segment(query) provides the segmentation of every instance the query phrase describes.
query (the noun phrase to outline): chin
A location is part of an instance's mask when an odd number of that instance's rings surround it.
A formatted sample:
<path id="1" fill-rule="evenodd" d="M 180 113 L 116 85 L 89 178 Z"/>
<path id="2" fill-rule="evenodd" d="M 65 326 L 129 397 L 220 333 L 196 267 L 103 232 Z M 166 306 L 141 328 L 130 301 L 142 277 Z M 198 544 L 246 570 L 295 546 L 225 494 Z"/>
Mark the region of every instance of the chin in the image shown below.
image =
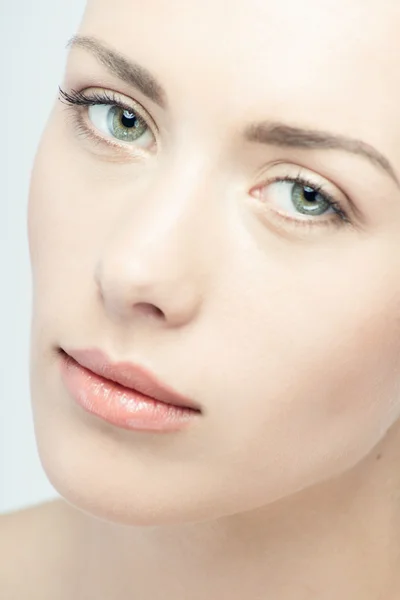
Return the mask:
<path id="1" fill-rule="evenodd" d="M 220 479 L 206 464 L 193 461 L 182 460 L 182 454 L 175 449 L 175 460 L 160 444 L 145 444 L 130 432 L 122 438 L 119 431 L 113 432 L 88 427 L 87 423 L 75 422 L 66 415 L 56 415 L 48 411 L 43 415 L 37 406 L 34 411 L 35 428 L 38 451 L 42 466 L 50 482 L 58 493 L 70 504 L 88 515 L 109 522 L 137 526 L 190 523 L 217 519 L 241 508 L 237 503 L 226 502 L 234 496 L 221 483 Z"/>
<path id="2" fill-rule="evenodd" d="M 99 465 L 99 470 L 96 474 L 88 473 L 85 463 L 76 466 L 65 459 L 60 462 L 60 457 L 40 453 L 42 464 L 49 481 L 66 502 L 87 515 L 109 523 L 133 526 L 175 525 L 216 520 L 238 511 L 233 508 L 229 509 L 224 504 L 223 498 L 219 500 L 212 495 L 206 496 L 197 489 L 198 482 L 193 482 L 193 490 L 188 489 L 189 485 L 182 485 L 182 480 L 178 473 L 170 488 L 164 477 L 160 477 L 156 472 L 138 475 L 133 466 L 129 475 L 119 479 L 114 472 L 113 476 Z"/>

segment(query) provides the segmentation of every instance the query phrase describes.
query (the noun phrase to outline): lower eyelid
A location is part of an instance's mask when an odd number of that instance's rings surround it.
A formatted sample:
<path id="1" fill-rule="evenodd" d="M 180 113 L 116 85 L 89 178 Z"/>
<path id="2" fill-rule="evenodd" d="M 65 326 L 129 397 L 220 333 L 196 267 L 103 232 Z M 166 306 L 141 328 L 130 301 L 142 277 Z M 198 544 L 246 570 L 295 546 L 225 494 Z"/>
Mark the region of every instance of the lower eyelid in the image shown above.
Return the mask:
<path id="1" fill-rule="evenodd" d="M 302 177 L 300 172 L 293 176 L 280 176 L 273 177 L 252 189 L 250 195 L 260 199 L 260 203 L 256 206 L 257 212 L 264 216 L 267 212 L 275 219 L 283 223 L 287 226 L 298 228 L 301 227 L 303 231 L 317 231 L 323 228 L 335 226 L 335 228 L 342 227 L 354 229 L 354 225 L 347 209 L 347 203 L 338 200 L 329 193 L 325 191 L 323 186 L 319 183 L 312 181 L 310 177 Z M 264 196 L 265 196 L 273 185 L 286 184 L 290 190 L 294 184 L 311 187 L 324 197 L 331 207 L 324 213 L 320 215 L 302 215 L 300 212 L 296 217 L 291 216 L 278 208 L 273 208 Z"/>
<path id="2" fill-rule="evenodd" d="M 81 106 L 71 104 L 66 106 L 72 113 L 72 117 L 73 125 L 80 135 L 88 138 L 98 144 L 104 144 L 110 148 L 117 151 L 126 157 L 141 158 L 147 157 L 149 153 L 153 153 L 152 149 L 143 149 L 133 144 L 129 145 L 128 143 L 120 142 L 105 134 L 97 130 L 89 118 L 88 111 L 91 105 Z M 152 129 L 150 128 L 151 131 L 156 143 L 156 139 Z M 147 121 L 144 122 L 149 128 Z M 132 107 L 128 110 L 134 110 Z M 112 106 L 120 106 L 116 104 Z M 125 107 L 120 107 L 126 110 Z M 99 101 L 97 104 L 101 104 Z"/>
<path id="3" fill-rule="evenodd" d="M 324 229 L 329 228 L 340 229 L 349 225 L 339 218 L 340 217 L 330 215 L 326 217 L 307 217 L 301 218 L 301 214 L 298 218 L 284 214 L 266 205 L 262 208 L 258 206 L 257 209 L 261 216 L 272 220 L 272 225 L 275 220 L 283 224 L 287 230 L 288 228 L 295 229 L 301 232 L 308 233 L 306 232 L 316 233 L 320 232 Z M 266 217 L 266 213 L 270 213 L 272 217 Z"/>
<path id="4" fill-rule="evenodd" d="M 119 153 L 122 158 L 135 160 L 148 157 L 149 151 L 145 151 L 136 146 L 129 147 L 125 144 L 116 141 L 103 135 L 96 133 L 96 128 L 90 125 L 89 126 L 90 120 L 87 118 L 87 106 L 73 106 L 73 105 L 68 108 L 72 110 L 72 125 L 77 133 L 81 136 L 90 140 L 100 146 L 107 147 Z"/>

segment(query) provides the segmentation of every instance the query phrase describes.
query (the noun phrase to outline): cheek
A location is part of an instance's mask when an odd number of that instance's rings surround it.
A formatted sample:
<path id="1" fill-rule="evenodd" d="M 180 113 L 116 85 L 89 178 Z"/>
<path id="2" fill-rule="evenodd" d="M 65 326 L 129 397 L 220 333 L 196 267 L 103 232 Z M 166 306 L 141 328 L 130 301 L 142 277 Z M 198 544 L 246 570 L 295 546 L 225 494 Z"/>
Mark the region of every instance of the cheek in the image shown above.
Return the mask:
<path id="1" fill-rule="evenodd" d="M 93 237 L 98 228 L 94 227 L 91 236 L 85 235 L 87 224 L 80 211 L 80 199 L 84 197 L 80 180 L 80 174 L 74 164 L 78 162 L 68 144 L 60 142 L 60 130 L 54 109 L 43 135 L 36 155 L 31 177 L 28 208 L 28 234 L 33 286 L 32 335 L 33 359 L 36 353 L 34 349 L 41 348 L 40 354 L 50 351 L 50 345 L 54 340 L 60 341 L 65 333 L 79 327 L 84 317 L 82 313 L 89 313 L 93 308 L 87 305 L 93 302 L 92 254 L 96 247 Z M 39 363 L 37 369 L 44 369 Z M 52 360 L 50 353 L 48 359 Z"/>
<path id="2" fill-rule="evenodd" d="M 63 238 L 68 227 L 68 223 L 62 216 L 60 205 L 64 203 L 64 213 L 67 205 L 69 193 L 68 189 L 71 185 L 71 173 L 65 165 L 65 159 L 61 144 L 57 144 L 54 138 L 53 116 L 51 116 L 40 142 L 33 166 L 30 185 L 28 209 L 28 231 L 29 247 L 35 287 L 41 284 L 42 280 L 46 280 L 49 275 L 54 275 L 52 265 L 57 265 L 58 269 L 63 268 L 59 261 L 63 258 L 60 250 Z"/>
<path id="3" fill-rule="evenodd" d="M 208 355 L 208 362 L 216 365 L 207 375 L 207 387 L 217 395 L 208 400 L 217 420 L 215 445 L 221 458 L 228 455 L 228 446 L 241 464 L 281 477 L 292 476 L 291 483 L 327 477 L 355 464 L 377 443 L 399 413 L 398 383 L 400 346 L 398 264 L 389 263 L 390 249 L 371 240 L 370 247 L 356 246 L 341 261 L 340 248 L 320 268 L 311 257 L 297 264 L 297 271 L 263 258 L 263 263 L 256 264 L 257 257 L 253 255 L 252 269 L 244 265 L 221 283 L 220 314 L 215 317 L 217 335 L 208 331 L 215 362 Z M 224 420 L 230 427 L 220 427 Z"/>
<path id="4" fill-rule="evenodd" d="M 86 179 L 81 180 L 85 173 L 84 164 L 73 145 L 66 141 L 66 135 L 60 123 L 59 110 L 56 106 L 43 135 L 36 155 L 31 178 L 28 211 L 28 234 L 35 295 L 43 303 L 55 299 L 58 293 L 60 301 L 66 290 L 70 292 L 71 286 L 75 286 L 75 295 L 83 285 L 79 274 L 82 269 L 86 268 L 96 246 L 96 236 L 101 234 L 101 228 L 90 220 L 94 204 L 93 179 L 86 174 Z M 103 217 L 103 222 L 107 222 L 107 217 Z"/>

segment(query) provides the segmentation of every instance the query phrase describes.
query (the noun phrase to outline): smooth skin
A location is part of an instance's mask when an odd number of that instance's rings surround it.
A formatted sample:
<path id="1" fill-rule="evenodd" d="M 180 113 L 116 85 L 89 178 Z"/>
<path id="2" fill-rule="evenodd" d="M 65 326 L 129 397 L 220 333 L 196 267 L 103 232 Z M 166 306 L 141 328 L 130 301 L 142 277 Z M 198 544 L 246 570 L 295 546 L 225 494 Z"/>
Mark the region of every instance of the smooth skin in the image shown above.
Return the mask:
<path id="1" fill-rule="evenodd" d="M 23 549 L 29 569 L 18 597 L 77 599 L 192 600 L 394 600 L 400 597 L 400 150 L 400 4 L 395 0 L 235 0 L 191 0 L 167 2 L 160 0 L 89 0 L 60 85 L 65 92 L 112 93 L 144 118 L 146 135 L 133 142 L 113 137 L 99 111 L 71 106 L 57 99 L 42 138 L 32 174 L 28 221 L 34 288 L 31 366 L 31 389 L 38 447 L 45 472 L 64 499 L 3 518 L 2 554 L 15 566 Z M 127 360 L 147 366 L 161 379 L 201 405 L 202 416 L 184 432 L 159 434 L 122 430 L 82 411 L 64 388 L 59 370 L 59 347 L 102 348 L 114 361 Z M 158 83 L 149 88 L 124 81 L 106 66 L 104 47 L 147 70 Z M 282 179 L 300 176 L 314 186 L 313 205 L 324 206 L 327 193 L 338 203 L 346 219 L 330 208 L 320 214 L 302 213 L 293 199 L 304 200 L 304 188 Z M 322 139 L 326 132 L 353 140 L 337 148 Z M 46 541 L 40 560 L 35 549 L 44 529 L 59 533 Z M 261 123 L 256 141 L 242 136 L 252 123 Z M 302 137 L 288 127 L 320 132 Z M 19 575 L 15 568 L 7 583 L 11 591 Z M 8 550 L 6 540 L 14 539 L 13 551 Z"/>

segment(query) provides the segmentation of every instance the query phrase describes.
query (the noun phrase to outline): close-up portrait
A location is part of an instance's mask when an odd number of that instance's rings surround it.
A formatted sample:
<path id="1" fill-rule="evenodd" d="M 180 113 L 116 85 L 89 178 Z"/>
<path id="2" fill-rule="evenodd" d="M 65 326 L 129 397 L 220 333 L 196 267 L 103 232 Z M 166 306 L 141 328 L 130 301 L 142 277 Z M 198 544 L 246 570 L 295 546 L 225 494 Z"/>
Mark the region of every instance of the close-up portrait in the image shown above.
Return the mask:
<path id="1" fill-rule="evenodd" d="M 400 600 L 400 2 L 396 0 L 145 0 L 23 0 L 16 4 L 2 0 L 0 11 L 4 143 L 1 155 L 2 258 L 0 419 L 0 599 L 9 600 Z"/>

